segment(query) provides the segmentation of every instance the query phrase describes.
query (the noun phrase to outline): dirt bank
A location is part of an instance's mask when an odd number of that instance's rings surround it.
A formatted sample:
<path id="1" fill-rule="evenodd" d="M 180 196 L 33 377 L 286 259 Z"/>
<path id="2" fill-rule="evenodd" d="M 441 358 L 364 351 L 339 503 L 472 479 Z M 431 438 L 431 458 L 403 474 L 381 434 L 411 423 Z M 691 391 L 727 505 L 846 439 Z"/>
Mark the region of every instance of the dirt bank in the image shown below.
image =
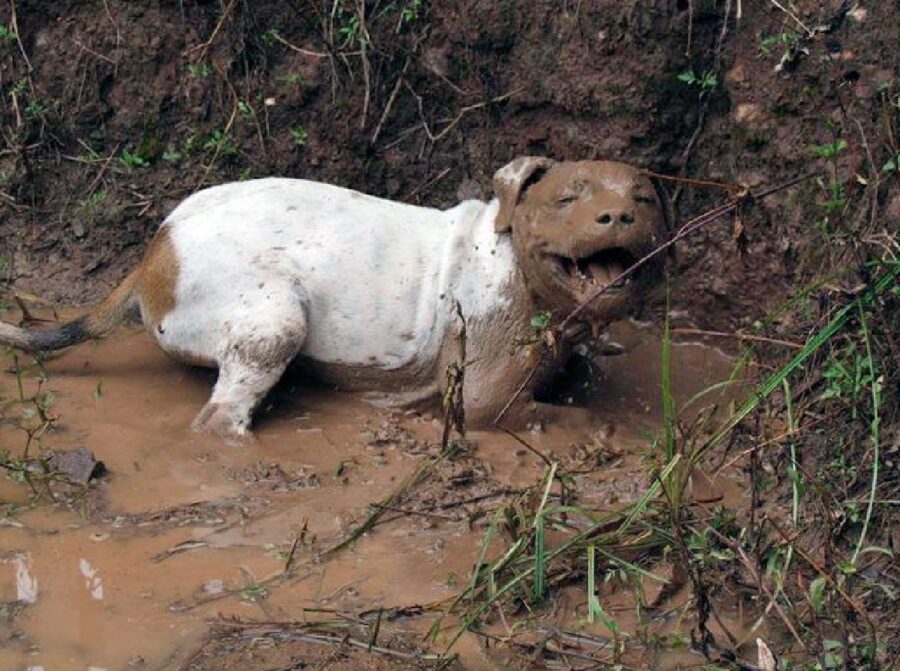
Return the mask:
<path id="1" fill-rule="evenodd" d="M 2 121 L 8 144 L 0 159 L 4 275 L 22 290 L 69 303 L 95 302 L 133 266 L 162 217 L 179 199 L 207 184 L 273 174 L 325 180 L 379 195 L 441 207 L 466 196 L 489 197 L 492 172 L 516 155 L 534 153 L 563 158 L 621 158 L 657 171 L 759 187 L 828 166 L 811 148 L 849 135 L 853 151 L 840 156 L 841 168 L 867 162 L 861 130 L 878 165 L 888 159 L 876 130 L 895 62 L 896 8 L 892 3 L 870 3 L 848 15 L 837 1 L 797 3 L 805 22 L 820 32 L 797 38 L 795 22 L 770 3 L 743 3 L 741 19 L 718 3 L 663 0 L 568 2 L 366 2 L 360 15 L 351 3 L 259 3 L 53 2 L 45 0 L 3 7 L 0 20 L 21 38 L 2 42 Z M 827 181 L 807 183 L 744 214 L 740 231 L 720 223 L 681 246 L 673 303 L 701 327 L 747 326 L 785 299 L 792 284 L 811 273 L 821 202 L 828 200 Z M 678 199 L 681 217 L 693 216 L 723 198 L 716 190 L 687 188 Z M 784 53 L 796 54 L 776 72 Z"/>

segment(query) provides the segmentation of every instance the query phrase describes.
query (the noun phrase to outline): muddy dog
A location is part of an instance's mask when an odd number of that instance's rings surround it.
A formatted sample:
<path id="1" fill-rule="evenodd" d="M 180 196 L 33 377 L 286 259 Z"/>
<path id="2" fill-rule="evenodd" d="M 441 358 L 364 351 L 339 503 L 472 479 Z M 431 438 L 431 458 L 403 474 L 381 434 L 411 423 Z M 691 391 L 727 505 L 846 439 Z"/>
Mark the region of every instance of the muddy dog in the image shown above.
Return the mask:
<path id="1" fill-rule="evenodd" d="M 29 331 L 0 322 L 0 343 L 30 351 L 59 349 L 107 333 L 135 307 L 163 351 L 189 364 L 219 368 L 212 396 L 195 419 L 193 427 L 227 437 L 247 435 L 255 408 L 294 359 L 305 363 L 315 376 L 340 388 L 379 391 L 392 403 L 411 404 L 440 396 L 446 383 L 446 367 L 459 359 L 461 325 L 466 327 L 466 360 L 463 404 L 469 424 L 483 424 L 491 420 L 528 376 L 535 363 L 534 348 L 520 345 L 534 340 L 533 316 L 545 312 L 561 319 L 591 293 L 662 242 L 667 232 L 667 203 L 650 179 L 629 165 L 608 161 L 558 162 L 539 157 L 519 157 L 495 173 L 495 198 L 488 203 L 470 200 L 444 211 L 392 202 L 334 186 L 297 179 L 269 178 L 214 186 L 186 198 L 164 221 L 140 264 L 93 312 L 51 331 Z M 634 277 L 610 289 L 579 316 L 595 332 L 631 311 L 660 272 L 662 261 L 654 261 Z M 535 409 L 531 394 L 563 365 L 576 338 L 565 336 L 528 385 L 514 410 Z"/>

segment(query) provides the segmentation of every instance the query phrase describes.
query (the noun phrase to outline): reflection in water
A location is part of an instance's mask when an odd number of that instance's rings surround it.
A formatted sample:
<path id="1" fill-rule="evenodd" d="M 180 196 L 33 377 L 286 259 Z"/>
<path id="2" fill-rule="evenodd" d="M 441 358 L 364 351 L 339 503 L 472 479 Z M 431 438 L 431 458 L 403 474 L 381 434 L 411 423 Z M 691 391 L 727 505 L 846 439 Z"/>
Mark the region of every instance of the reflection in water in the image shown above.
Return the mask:
<path id="1" fill-rule="evenodd" d="M 103 599 L 103 587 L 99 572 L 90 562 L 83 558 L 79 561 L 79 569 L 82 575 L 85 579 L 85 588 L 89 591 L 91 598 L 98 601 Z"/>
<path id="2" fill-rule="evenodd" d="M 20 554 L 13 557 L 12 562 L 15 568 L 15 578 L 16 584 L 17 600 L 25 604 L 33 604 L 37 602 L 38 594 L 38 583 L 36 578 L 30 573 L 31 563 L 31 559 L 30 554 Z"/>

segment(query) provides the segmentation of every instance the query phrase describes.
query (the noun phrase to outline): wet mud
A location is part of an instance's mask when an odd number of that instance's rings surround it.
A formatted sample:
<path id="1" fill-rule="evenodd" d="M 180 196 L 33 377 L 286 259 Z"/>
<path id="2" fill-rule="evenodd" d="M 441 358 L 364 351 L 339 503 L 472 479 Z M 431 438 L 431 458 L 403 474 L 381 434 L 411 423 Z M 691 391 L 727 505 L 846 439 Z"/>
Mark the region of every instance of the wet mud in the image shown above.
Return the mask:
<path id="1" fill-rule="evenodd" d="M 338 552 L 321 555 L 347 537 L 420 466 L 440 452 L 441 423 L 432 417 L 377 410 L 357 395 L 329 390 L 296 376 L 282 382 L 257 418 L 257 444 L 235 447 L 190 431 L 189 423 L 208 396 L 214 376 L 169 361 L 142 331 L 124 330 L 109 339 L 73 348 L 43 364 L 56 422 L 42 445 L 59 451 L 87 446 L 109 471 L 69 503 L 34 502 L 30 488 L 9 479 L 0 480 L 0 499 L 7 504 L 0 521 L 0 668 L 15 670 L 211 669 L 288 668 L 299 656 L 318 668 L 420 668 L 424 663 L 422 638 L 441 608 L 470 578 L 488 520 L 498 505 L 545 474 L 543 461 L 499 431 L 470 432 L 428 478 L 383 515 L 378 525 Z M 578 471 L 582 505 L 601 511 L 636 499 L 646 487 L 649 438 L 660 426 L 660 339 L 652 330 L 625 323 L 613 333 L 627 353 L 603 359 L 577 389 L 560 390 L 560 401 L 586 402 L 606 423 L 595 432 L 550 427 L 523 435 L 540 452 Z M 677 398 L 682 402 L 731 374 L 732 361 L 716 349 L 683 342 L 672 347 Z M 565 588 L 547 626 L 569 624 L 589 635 L 602 628 L 584 623 L 584 590 Z M 468 633 L 456 645 L 457 669 L 499 669 L 499 654 Z M 741 504 L 742 486 L 726 476 L 705 484 L 705 498 Z M 631 597 L 611 594 L 608 601 L 623 629 L 635 624 Z M 23 434 L 8 422 L 0 425 L 0 443 L 14 450 Z M 700 659 L 688 653 L 671 653 L 668 669 Z M 7 360 L 1 386 L 8 391 L 17 383 Z M 364 644 L 375 616 L 381 630 L 375 643 Z M 315 625 L 339 619 L 342 635 Z M 266 623 L 296 623 L 290 632 Z"/>

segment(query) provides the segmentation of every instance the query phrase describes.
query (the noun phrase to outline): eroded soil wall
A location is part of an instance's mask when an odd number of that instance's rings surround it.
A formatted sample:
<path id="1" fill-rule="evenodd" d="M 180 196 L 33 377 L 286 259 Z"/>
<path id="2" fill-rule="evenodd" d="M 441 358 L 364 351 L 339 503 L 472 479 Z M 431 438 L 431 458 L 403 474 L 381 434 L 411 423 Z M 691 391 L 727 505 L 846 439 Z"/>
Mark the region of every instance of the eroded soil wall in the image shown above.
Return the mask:
<path id="1" fill-rule="evenodd" d="M 544 154 L 563 159 L 603 157 L 630 161 L 655 171 L 760 187 L 820 169 L 826 174 L 745 211 L 738 225 L 722 222 L 689 239 L 679 250 L 673 301 L 678 312 L 701 327 L 746 326 L 786 299 L 791 287 L 816 270 L 826 249 L 820 225 L 832 170 L 890 158 L 881 123 L 896 74 L 896 2 L 870 2 L 854 9 L 837 1 L 795 3 L 803 27 L 769 2 L 729 2 L 669 0 L 448 1 L 282 2 L 36 1 L 8 3 L 0 11 L 7 32 L 0 42 L 0 118 L 6 143 L 0 158 L 0 260 L 6 280 L 51 300 L 78 304 L 96 301 L 133 266 L 162 218 L 179 200 L 202 186 L 243 178 L 278 174 L 322 180 L 405 201 L 443 207 L 466 197 L 490 197 L 492 172 L 518 154 Z M 682 221 L 723 200 L 723 191 L 673 185 Z M 846 136 L 851 147 L 833 162 L 810 148 Z M 900 200 L 887 210 L 896 224 Z M 885 204 L 887 186 L 876 196 Z"/>

